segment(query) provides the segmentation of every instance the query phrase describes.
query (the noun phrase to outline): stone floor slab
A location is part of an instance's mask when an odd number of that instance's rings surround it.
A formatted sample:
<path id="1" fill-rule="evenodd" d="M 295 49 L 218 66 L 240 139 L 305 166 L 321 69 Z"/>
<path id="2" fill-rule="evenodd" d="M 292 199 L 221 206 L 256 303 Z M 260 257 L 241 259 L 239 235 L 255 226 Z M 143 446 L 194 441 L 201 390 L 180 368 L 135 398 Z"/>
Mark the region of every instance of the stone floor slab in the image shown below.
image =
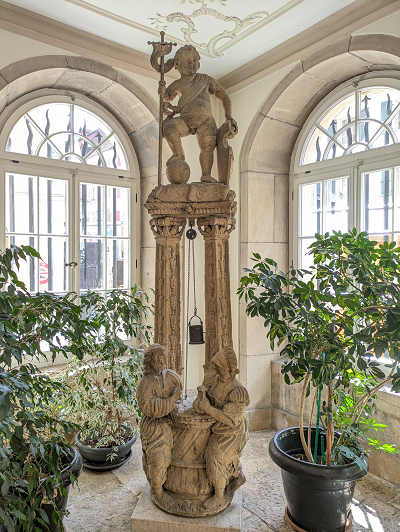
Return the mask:
<path id="1" fill-rule="evenodd" d="M 178 516 L 167 513 L 159 509 L 152 501 L 150 495 L 150 487 L 147 485 L 141 496 L 132 516 L 131 527 L 131 532 L 241 532 L 242 492 L 241 488 L 236 492 L 230 506 L 225 510 L 216 515 L 196 518 L 191 518 Z"/>

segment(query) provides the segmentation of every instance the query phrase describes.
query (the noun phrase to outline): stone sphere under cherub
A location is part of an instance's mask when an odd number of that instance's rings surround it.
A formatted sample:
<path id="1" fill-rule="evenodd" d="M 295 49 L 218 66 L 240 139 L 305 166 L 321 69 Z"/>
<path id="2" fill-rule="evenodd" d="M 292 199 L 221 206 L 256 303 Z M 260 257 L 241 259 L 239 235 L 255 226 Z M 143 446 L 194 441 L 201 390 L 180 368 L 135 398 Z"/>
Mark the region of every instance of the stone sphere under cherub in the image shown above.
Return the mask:
<path id="1" fill-rule="evenodd" d="M 203 385 L 198 387 L 198 396 L 193 400 L 179 401 L 177 396 L 182 386 L 178 374 L 165 367 L 165 347 L 155 344 L 145 351 L 145 367 L 144 374 L 138 385 L 137 400 L 143 415 L 140 426 L 143 454 L 143 467 L 151 487 L 151 496 L 154 503 L 167 512 L 190 517 L 203 516 L 220 512 L 229 505 L 235 492 L 245 481 L 240 464 L 241 453 L 248 439 L 248 433 L 245 410 L 249 403 L 248 392 L 235 377 L 238 372 L 236 355 L 230 347 L 224 348 L 215 355 L 209 368 L 205 367 Z"/>

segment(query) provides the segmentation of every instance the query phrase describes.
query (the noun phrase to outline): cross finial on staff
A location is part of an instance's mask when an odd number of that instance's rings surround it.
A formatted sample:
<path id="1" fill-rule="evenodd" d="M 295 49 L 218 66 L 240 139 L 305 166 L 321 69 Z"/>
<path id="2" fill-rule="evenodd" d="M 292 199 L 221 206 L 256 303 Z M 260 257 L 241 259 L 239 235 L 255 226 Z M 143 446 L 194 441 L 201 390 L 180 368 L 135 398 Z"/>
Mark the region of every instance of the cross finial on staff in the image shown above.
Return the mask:
<path id="1" fill-rule="evenodd" d="M 164 56 L 169 54 L 172 50 L 172 46 L 176 46 L 176 43 L 168 42 L 164 41 L 165 32 L 161 30 L 160 34 L 161 38 L 161 42 L 154 42 L 148 41 L 148 44 L 153 46 L 153 51 L 150 60 L 152 66 L 160 75 L 159 87 L 165 85 L 164 74 L 172 68 L 174 63 L 173 59 L 168 60 L 167 65 L 164 61 Z M 158 158 L 158 185 L 161 186 L 162 174 L 162 128 L 164 105 L 163 95 L 161 90 L 159 90 L 160 95 L 159 116 L 159 135 Z M 160 63 L 157 61 L 160 57 Z"/>

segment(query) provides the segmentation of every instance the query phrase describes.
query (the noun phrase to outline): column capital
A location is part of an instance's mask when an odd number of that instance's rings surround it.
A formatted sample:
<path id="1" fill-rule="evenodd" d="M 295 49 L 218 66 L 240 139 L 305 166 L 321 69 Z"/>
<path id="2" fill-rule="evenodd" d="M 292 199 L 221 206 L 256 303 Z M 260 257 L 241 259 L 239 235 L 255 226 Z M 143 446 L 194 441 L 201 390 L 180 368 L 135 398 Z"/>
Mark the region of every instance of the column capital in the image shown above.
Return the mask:
<path id="1" fill-rule="evenodd" d="M 230 234 L 235 228 L 236 221 L 235 218 L 227 216 L 209 216 L 202 218 L 198 218 L 197 223 L 200 233 L 205 237 L 229 237 Z"/>
<path id="2" fill-rule="evenodd" d="M 168 217 L 163 217 L 161 218 L 154 218 L 150 220 L 150 226 L 153 233 L 156 238 L 161 237 L 167 237 L 181 239 L 183 233 L 186 225 L 186 218 Z"/>

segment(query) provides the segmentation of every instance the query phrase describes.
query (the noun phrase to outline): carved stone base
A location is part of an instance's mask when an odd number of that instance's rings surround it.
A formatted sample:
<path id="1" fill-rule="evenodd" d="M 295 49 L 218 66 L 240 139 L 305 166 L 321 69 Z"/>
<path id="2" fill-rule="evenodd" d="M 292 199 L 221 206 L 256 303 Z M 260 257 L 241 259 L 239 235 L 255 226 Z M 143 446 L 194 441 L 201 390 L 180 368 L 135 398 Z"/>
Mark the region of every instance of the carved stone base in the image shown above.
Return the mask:
<path id="1" fill-rule="evenodd" d="M 241 532 L 242 500 L 242 490 L 241 488 L 235 492 L 232 502 L 225 510 L 215 515 L 198 518 L 194 517 L 184 517 L 164 512 L 153 503 L 150 496 L 150 486 L 146 485 L 133 514 L 131 520 L 131 532 Z"/>
<path id="2" fill-rule="evenodd" d="M 222 216 L 234 217 L 237 210 L 237 204 L 235 200 L 235 192 L 226 185 L 222 183 L 187 183 L 185 184 L 175 185 L 171 184 L 165 186 L 161 185 L 155 188 L 150 194 L 145 203 L 145 207 L 153 218 L 168 216 L 193 219 L 215 215 Z"/>
<path id="3" fill-rule="evenodd" d="M 185 499 L 181 498 L 176 494 L 166 490 L 164 492 L 164 497 L 163 501 L 159 501 L 153 490 L 151 488 L 151 498 L 158 507 L 167 512 L 188 517 L 201 517 L 218 513 L 226 509 L 232 501 L 235 491 L 229 488 L 234 481 L 231 481 L 226 490 L 224 496 L 223 503 L 216 508 L 208 509 L 204 508 L 203 503 L 205 500 L 212 496 L 212 492 L 192 500 L 187 497 Z"/>

